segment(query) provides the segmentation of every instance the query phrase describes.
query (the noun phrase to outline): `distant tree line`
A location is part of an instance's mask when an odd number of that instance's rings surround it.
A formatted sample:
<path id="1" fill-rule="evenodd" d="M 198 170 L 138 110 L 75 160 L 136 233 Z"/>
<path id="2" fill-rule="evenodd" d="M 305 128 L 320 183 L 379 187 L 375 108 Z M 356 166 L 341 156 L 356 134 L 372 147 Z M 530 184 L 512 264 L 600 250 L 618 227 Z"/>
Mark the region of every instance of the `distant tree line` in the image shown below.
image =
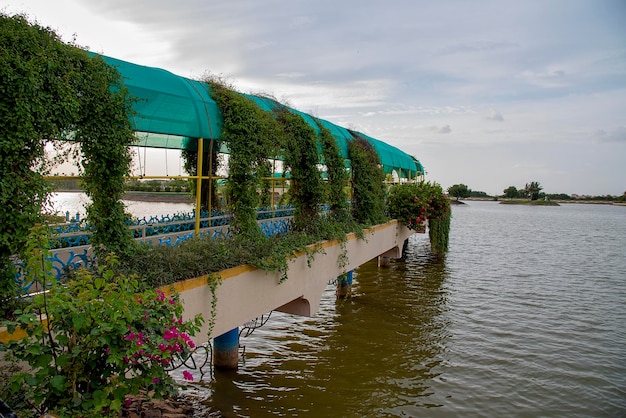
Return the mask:
<path id="1" fill-rule="evenodd" d="M 182 193 L 190 191 L 189 185 L 189 181 L 185 179 L 144 180 L 135 179 L 127 180 L 127 190 L 131 191 L 154 192 L 173 192 Z M 53 179 L 51 181 L 53 190 L 58 191 L 81 191 L 83 190 L 80 179 Z"/>
<path id="2" fill-rule="evenodd" d="M 542 199 L 568 201 L 599 201 L 622 202 L 626 202 L 626 191 L 620 196 L 605 195 L 593 196 L 584 196 L 573 194 L 571 195 L 563 193 L 543 193 L 543 188 L 539 182 L 532 181 L 519 188 L 514 186 L 510 186 L 503 190 L 502 196 L 492 196 L 482 191 L 477 191 L 471 190 L 466 184 L 457 184 L 450 186 L 447 190 L 449 196 L 457 200 L 467 198 L 482 198 L 495 199 L 499 198 L 514 199 L 524 199 L 537 200 Z"/>
<path id="3" fill-rule="evenodd" d="M 464 198 L 494 198 L 483 191 L 475 191 L 470 189 L 467 185 L 463 184 L 456 184 L 447 188 L 448 196 L 456 198 L 457 201 Z"/>

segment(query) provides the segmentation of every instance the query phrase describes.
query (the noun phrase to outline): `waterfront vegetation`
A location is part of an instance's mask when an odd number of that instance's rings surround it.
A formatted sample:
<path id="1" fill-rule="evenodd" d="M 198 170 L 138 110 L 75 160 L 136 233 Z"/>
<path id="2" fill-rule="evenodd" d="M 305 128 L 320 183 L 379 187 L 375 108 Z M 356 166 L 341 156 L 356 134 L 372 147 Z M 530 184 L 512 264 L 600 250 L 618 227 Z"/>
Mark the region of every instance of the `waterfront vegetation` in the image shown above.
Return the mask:
<path id="1" fill-rule="evenodd" d="M 116 416 L 127 400 L 141 391 L 157 398 L 175 393 L 175 384 L 166 371 L 176 357 L 193 348 L 190 338 L 197 330 L 203 318 L 182 322 L 182 307 L 176 295 L 167 296 L 154 288 L 204 274 L 213 290 L 219 283 L 218 271 L 237 265 L 252 264 L 269 271 L 279 271 L 285 280 L 288 263 L 295 252 L 304 251 L 311 256 L 322 247 L 309 246 L 324 240 L 345 241 L 349 232 L 363 238 L 364 229 L 396 216 L 410 227 L 418 227 L 414 220 L 424 215 L 431 225 L 432 251 L 440 255 L 446 251 L 450 218 L 449 203 L 440 186 L 429 183 L 395 185 L 388 191 L 378 155 L 369 142 L 357 135 L 349 144 L 350 171 L 327 130 L 315 131 L 298 115 L 276 101 L 275 117 L 255 106 L 249 98 L 215 81 L 210 92 L 223 112 L 222 139 L 230 150 L 226 191 L 234 236 L 221 240 L 198 238 L 173 247 L 139 245 L 132 240 L 121 200 L 127 188 L 133 133 L 128 119 L 132 101 L 115 70 L 75 45 L 63 44 L 53 30 L 29 23 L 25 17 L 0 15 L 2 52 L 0 59 L 3 79 L 11 80 L 0 100 L 1 140 L 3 162 L 0 166 L 2 182 L 0 226 L 0 313 L 9 332 L 20 329 L 28 335 L 1 348 L 10 361 L 24 361 L 30 366 L 1 383 L 0 397 L 9 399 L 26 416 L 38 416 L 51 410 L 63 416 Z M 51 279 L 48 230 L 42 213 L 50 188 L 44 177 L 51 165 L 44 150 L 49 142 L 70 140 L 77 145 L 82 187 L 93 202 L 87 207 L 87 222 L 92 226 L 93 265 L 69 273 L 61 283 Z M 287 199 L 295 208 L 292 232 L 268 238 L 262 234 L 256 221 L 256 208 L 268 200 L 267 177 L 272 174 L 269 163 L 280 156 L 290 173 Z M 46 290 L 35 296 L 21 297 L 14 278 L 16 259 L 24 263 L 23 273 Z M 323 218 L 318 208 L 328 202 L 331 212 Z M 208 170 L 198 174 L 215 175 L 216 162 Z M 323 180 L 320 165 L 326 166 L 328 181 Z M 405 200 L 391 198 L 402 194 Z"/>
<path id="2" fill-rule="evenodd" d="M 426 182 L 410 184 L 402 184 L 391 189 L 387 201 L 388 212 L 391 217 L 399 220 L 412 229 L 418 232 L 425 232 L 427 223 L 428 225 L 432 254 L 444 255 L 448 248 L 449 233 L 451 218 L 450 201 L 446 198 L 440 185 Z"/>
<path id="3" fill-rule="evenodd" d="M 140 290 L 144 286 L 135 275 L 127 276 L 116 272 L 118 261 L 111 255 L 94 270 L 81 269 L 66 283 L 57 283 L 45 261 L 47 241 L 45 226 L 32 229 L 31 240 L 39 243 L 28 248 L 27 271 L 43 284 L 47 291 L 33 297 L 31 302 L 15 312 L 17 316 L 15 320 L 6 322 L 10 333 L 18 329 L 26 330 L 27 336 L 8 343 L 2 350 L 7 351 L 4 361 L 12 363 L 25 362 L 29 367 L 13 371 L 12 376 L 3 376 L 1 397 L 10 401 L 21 417 L 40 416 L 51 410 L 60 417 L 69 416 L 98 417 L 115 415 L 142 391 L 149 391 L 156 398 L 176 395 L 178 386 L 167 372 L 195 346 L 191 338 L 198 330 L 203 320 L 200 316 L 187 321 L 182 320 L 183 307 L 176 294 L 166 296 L 162 291 L 151 288 Z"/>
<path id="4" fill-rule="evenodd" d="M 501 199 L 500 204 L 520 205 L 537 206 L 559 206 L 559 203 L 551 200 L 546 199 L 540 200 L 515 199 Z"/>

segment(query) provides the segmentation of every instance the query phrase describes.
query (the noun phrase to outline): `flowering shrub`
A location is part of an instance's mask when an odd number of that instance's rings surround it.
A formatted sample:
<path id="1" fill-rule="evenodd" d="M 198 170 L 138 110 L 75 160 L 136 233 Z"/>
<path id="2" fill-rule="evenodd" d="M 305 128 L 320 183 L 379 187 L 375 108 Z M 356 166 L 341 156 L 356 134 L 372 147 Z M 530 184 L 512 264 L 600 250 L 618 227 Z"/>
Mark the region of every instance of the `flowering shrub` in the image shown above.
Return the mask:
<path id="1" fill-rule="evenodd" d="M 197 317 L 189 321 L 182 321 L 183 308 L 177 295 L 167 296 L 160 290 L 149 290 L 139 293 L 138 281 L 134 278 L 114 274 L 116 260 L 110 259 L 107 266 L 101 268 L 95 273 L 80 271 L 75 279 L 63 285 L 54 283 L 47 294 L 37 295 L 30 306 L 18 313 L 17 320 L 9 324 L 10 333 L 18 326 L 26 330 L 29 337 L 9 343 L 5 349 L 14 360 L 26 361 L 32 370 L 14 374 L 10 380 L 10 391 L 23 393 L 23 404 L 16 407 L 34 409 L 40 414 L 50 410 L 61 416 L 117 416 L 123 404 L 128 401 L 128 395 L 135 395 L 141 390 L 158 398 L 175 394 L 177 386 L 166 370 L 177 356 L 184 355 L 195 347 L 191 338 L 200 327 L 203 318 Z M 40 322 L 44 314 L 48 321 Z"/>
<path id="2" fill-rule="evenodd" d="M 411 229 L 424 234 L 426 228 L 426 220 L 428 220 L 431 250 L 436 253 L 443 253 L 447 251 L 450 220 L 450 202 L 443 192 L 441 186 L 436 183 L 422 182 L 418 183 L 409 183 L 392 186 L 387 199 L 387 210 L 390 217 L 397 219 Z"/>

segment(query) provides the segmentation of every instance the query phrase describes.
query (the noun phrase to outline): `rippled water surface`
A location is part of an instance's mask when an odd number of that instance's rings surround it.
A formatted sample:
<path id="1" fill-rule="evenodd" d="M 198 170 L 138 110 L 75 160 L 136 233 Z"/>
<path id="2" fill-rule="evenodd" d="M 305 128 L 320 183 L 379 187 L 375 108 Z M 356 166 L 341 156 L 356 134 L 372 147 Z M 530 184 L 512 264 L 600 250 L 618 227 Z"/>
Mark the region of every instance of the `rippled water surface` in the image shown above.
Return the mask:
<path id="1" fill-rule="evenodd" d="M 626 207 L 587 205 L 565 205 L 558 207 L 505 206 L 492 202 L 472 202 L 454 207 L 449 253 L 442 262 L 430 257 L 427 235 L 412 236 L 405 262 L 395 261 L 390 268 L 380 268 L 372 261 L 357 270 L 351 299 L 336 302 L 333 287 L 329 285 L 323 297 L 321 311 L 313 319 L 274 313 L 266 325 L 241 341 L 246 351 L 238 372 L 217 374 L 216 379 L 193 387 L 206 405 L 228 417 L 298 416 L 303 417 L 414 417 L 422 416 L 613 417 L 626 416 Z"/>

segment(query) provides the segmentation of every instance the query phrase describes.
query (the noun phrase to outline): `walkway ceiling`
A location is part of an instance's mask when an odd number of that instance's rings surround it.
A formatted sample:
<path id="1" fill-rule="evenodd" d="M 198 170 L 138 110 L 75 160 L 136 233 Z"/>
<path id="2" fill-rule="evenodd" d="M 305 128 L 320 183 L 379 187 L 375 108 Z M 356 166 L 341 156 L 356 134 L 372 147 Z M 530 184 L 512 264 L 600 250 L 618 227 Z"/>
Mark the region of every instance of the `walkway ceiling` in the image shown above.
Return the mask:
<path id="1" fill-rule="evenodd" d="M 134 114 L 130 118 L 139 140 L 137 145 L 146 147 L 197 150 L 197 138 L 217 140 L 221 137 L 222 114 L 217 104 L 209 95 L 209 87 L 207 83 L 181 77 L 163 69 L 139 65 L 106 56 L 101 56 L 106 63 L 117 69 L 130 93 L 136 100 L 133 105 Z M 378 153 L 385 172 L 401 171 L 400 176 L 405 177 L 410 170 L 412 175 L 425 173 L 422 166 L 415 158 L 384 142 L 361 133 L 356 133 L 372 144 Z M 316 118 L 292 108 L 287 109 L 298 114 L 318 133 L 317 119 L 323 126 L 330 130 L 338 144 L 343 157 L 348 159 L 348 142 L 354 139 L 354 135 L 348 130 L 325 120 Z M 278 106 L 277 102 L 270 98 L 245 94 L 245 96 L 254 101 L 256 105 L 265 110 L 273 112 Z M 227 147 L 222 147 L 222 152 L 227 152 Z"/>

